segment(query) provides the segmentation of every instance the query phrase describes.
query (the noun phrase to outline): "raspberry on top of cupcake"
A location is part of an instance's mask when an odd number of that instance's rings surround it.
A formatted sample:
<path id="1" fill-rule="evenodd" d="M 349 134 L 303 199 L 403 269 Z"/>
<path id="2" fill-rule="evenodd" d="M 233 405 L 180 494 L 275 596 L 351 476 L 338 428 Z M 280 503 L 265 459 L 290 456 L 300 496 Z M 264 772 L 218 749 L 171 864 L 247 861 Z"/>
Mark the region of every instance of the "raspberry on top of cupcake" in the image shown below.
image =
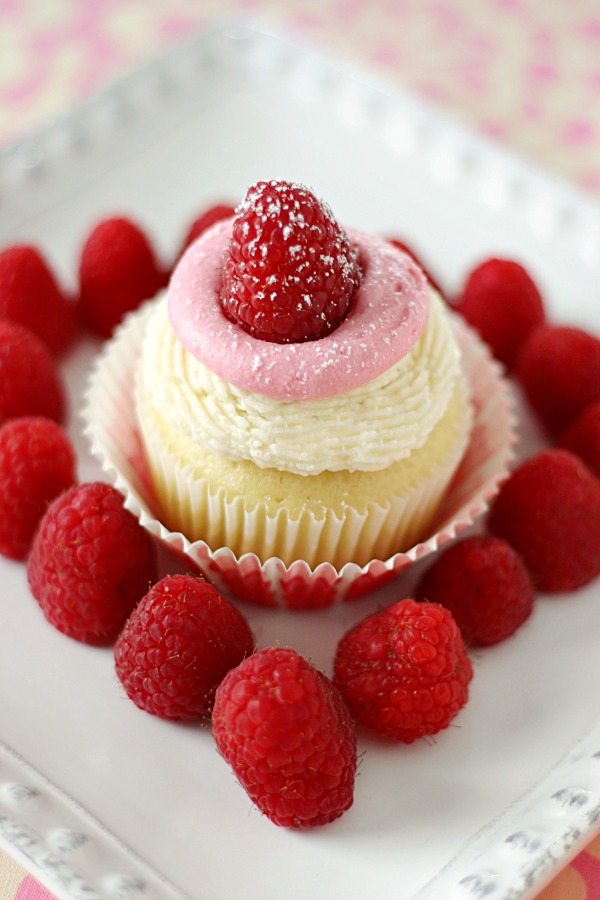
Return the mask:
<path id="1" fill-rule="evenodd" d="M 408 352 L 423 332 L 429 310 L 429 289 L 425 275 L 409 256 L 398 252 L 385 241 L 350 230 L 342 231 L 328 207 L 305 188 L 282 181 L 260 182 L 249 190 L 235 218 L 223 221 L 189 251 L 174 272 L 169 292 L 169 314 L 176 336 L 189 352 L 214 372 L 239 387 L 285 401 L 335 395 L 365 383 L 385 371 Z"/>
<path id="2" fill-rule="evenodd" d="M 158 299 L 147 329 L 138 375 L 137 415 L 164 524 L 214 548 L 229 547 L 237 556 L 253 551 L 261 560 L 275 555 L 288 564 L 300 558 L 312 566 L 328 561 L 338 568 L 351 561 L 361 564 L 406 549 L 425 535 L 468 442 L 471 414 L 457 341 L 443 302 L 413 259 L 385 240 L 339 226 L 327 206 L 305 187 L 282 181 L 268 181 L 252 186 L 234 216 L 216 223 L 188 248 L 173 273 L 166 298 Z"/>
<path id="3" fill-rule="evenodd" d="M 361 276 L 357 249 L 339 227 L 328 207 L 315 201 L 314 195 L 304 187 L 280 181 L 259 182 L 250 189 L 234 220 L 222 278 L 220 300 L 227 317 L 258 338 L 279 343 L 299 342 L 321 338 L 336 328 L 345 317 Z"/>

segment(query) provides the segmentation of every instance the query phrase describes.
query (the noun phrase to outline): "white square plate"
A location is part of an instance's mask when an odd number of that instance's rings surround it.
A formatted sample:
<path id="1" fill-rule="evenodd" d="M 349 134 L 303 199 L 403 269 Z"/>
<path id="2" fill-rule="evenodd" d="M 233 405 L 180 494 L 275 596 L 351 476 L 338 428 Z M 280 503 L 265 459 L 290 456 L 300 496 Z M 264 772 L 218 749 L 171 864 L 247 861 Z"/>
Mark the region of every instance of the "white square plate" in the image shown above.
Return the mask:
<path id="1" fill-rule="evenodd" d="M 475 676 L 468 705 L 445 733 L 411 746 L 391 746 L 360 736 L 362 758 L 353 808 L 332 826 L 299 834 L 276 828 L 255 810 L 216 751 L 208 729 L 165 723 L 137 710 L 123 694 L 114 674 L 111 650 L 81 646 L 48 627 L 27 589 L 25 567 L 0 560 L 0 732 L 0 834 L 59 896 L 67 898 L 192 898 L 196 900 L 309 900 L 512 898 L 529 896 L 596 830 L 600 809 L 600 725 L 597 686 L 600 679 L 600 586 L 597 582 L 571 596 L 539 597 L 533 617 L 511 641 L 474 655 Z M 473 264 L 489 254 L 511 256 L 524 262 L 542 287 L 551 318 L 600 332 L 600 211 L 596 205 L 461 129 L 407 95 L 370 82 L 280 38 L 247 26 L 218 28 L 125 79 L 51 127 L 0 156 L 0 247 L 23 239 L 39 243 L 69 287 L 75 286 L 78 254 L 84 235 L 99 218 L 119 212 L 133 215 L 148 229 L 164 259 L 172 259 L 191 220 L 204 205 L 222 198 L 237 201 L 256 178 L 283 177 L 304 182 L 327 200 L 340 220 L 365 230 L 408 238 L 452 292 Z M 329 674 L 338 636 L 377 605 L 410 592 L 412 571 L 381 595 L 321 612 L 295 614 L 244 606 L 261 647 L 277 641 L 293 646 Z M 99 477 L 82 435 L 78 414 L 86 373 L 97 344 L 83 343 L 64 364 L 71 400 L 71 433 L 79 451 L 81 479 Z"/>

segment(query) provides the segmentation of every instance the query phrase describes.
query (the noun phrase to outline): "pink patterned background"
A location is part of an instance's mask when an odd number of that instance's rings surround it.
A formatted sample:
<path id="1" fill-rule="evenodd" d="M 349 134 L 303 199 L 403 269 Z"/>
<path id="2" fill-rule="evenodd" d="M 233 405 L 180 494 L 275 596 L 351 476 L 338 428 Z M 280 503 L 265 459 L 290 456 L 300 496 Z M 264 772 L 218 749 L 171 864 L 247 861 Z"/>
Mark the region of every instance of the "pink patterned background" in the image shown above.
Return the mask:
<path id="1" fill-rule="evenodd" d="M 600 199 L 600 0 L 321 0 L 240 0 L 236 3 L 213 0 L 0 0 L 0 148 L 28 134 L 132 66 L 139 64 L 181 38 L 229 18 L 247 18 L 284 28 L 287 32 L 325 52 L 368 68 L 440 105 L 452 115 L 491 136 L 587 193 Z M 598 900 L 600 896 L 600 841 L 598 837 L 540 893 L 539 900 Z M 51 895 L 10 857 L 0 851 L 0 896 L 9 900 L 51 900 Z"/>
<path id="2" fill-rule="evenodd" d="M 595 0 L 440 0 L 290 0 L 285 5 L 273 0 L 201 0 L 95 0 L 94 4 L 73 0 L 0 0 L 0 145 L 21 136 L 110 80 L 114 74 L 146 59 L 170 43 L 226 17 L 250 17 L 281 26 L 329 52 L 359 62 L 434 100 L 462 119 L 511 146 L 587 190 L 600 195 L 600 4 Z"/>

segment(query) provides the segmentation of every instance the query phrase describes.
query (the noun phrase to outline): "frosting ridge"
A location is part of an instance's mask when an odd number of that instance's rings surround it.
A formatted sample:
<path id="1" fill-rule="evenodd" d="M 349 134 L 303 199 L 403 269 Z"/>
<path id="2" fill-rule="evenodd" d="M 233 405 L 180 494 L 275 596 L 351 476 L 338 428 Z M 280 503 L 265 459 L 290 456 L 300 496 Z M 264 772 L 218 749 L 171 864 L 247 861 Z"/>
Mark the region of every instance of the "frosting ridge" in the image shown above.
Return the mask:
<path id="1" fill-rule="evenodd" d="M 432 292 L 429 317 L 423 334 L 408 354 L 376 378 L 339 396 L 285 402 L 239 388 L 210 370 L 183 346 L 170 326 L 166 298 L 156 300 L 156 310 L 149 322 L 139 373 L 145 391 L 169 428 L 231 460 L 251 460 L 255 465 L 308 475 L 329 471 L 374 471 L 383 469 L 423 446 L 448 406 L 461 374 L 460 357 L 450 321 L 441 298 Z"/>

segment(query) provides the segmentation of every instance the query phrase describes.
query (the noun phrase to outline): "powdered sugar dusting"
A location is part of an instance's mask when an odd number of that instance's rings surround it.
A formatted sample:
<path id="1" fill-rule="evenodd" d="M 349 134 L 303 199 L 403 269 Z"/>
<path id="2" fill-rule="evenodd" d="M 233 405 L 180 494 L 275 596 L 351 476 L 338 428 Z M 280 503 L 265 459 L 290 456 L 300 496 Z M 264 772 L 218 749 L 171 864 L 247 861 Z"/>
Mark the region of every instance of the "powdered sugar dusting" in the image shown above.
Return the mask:
<path id="1" fill-rule="evenodd" d="M 223 271 L 223 282 L 220 296 L 225 315 L 249 333 L 265 340 L 283 343 L 318 339 L 335 328 L 346 314 L 361 277 L 360 265 L 357 250 L 334 218 L 329 206 L 321 201 L 305 186 L 281 180 L 258 181 L 249 188 L 235 215 L 228 252 Z"/>

